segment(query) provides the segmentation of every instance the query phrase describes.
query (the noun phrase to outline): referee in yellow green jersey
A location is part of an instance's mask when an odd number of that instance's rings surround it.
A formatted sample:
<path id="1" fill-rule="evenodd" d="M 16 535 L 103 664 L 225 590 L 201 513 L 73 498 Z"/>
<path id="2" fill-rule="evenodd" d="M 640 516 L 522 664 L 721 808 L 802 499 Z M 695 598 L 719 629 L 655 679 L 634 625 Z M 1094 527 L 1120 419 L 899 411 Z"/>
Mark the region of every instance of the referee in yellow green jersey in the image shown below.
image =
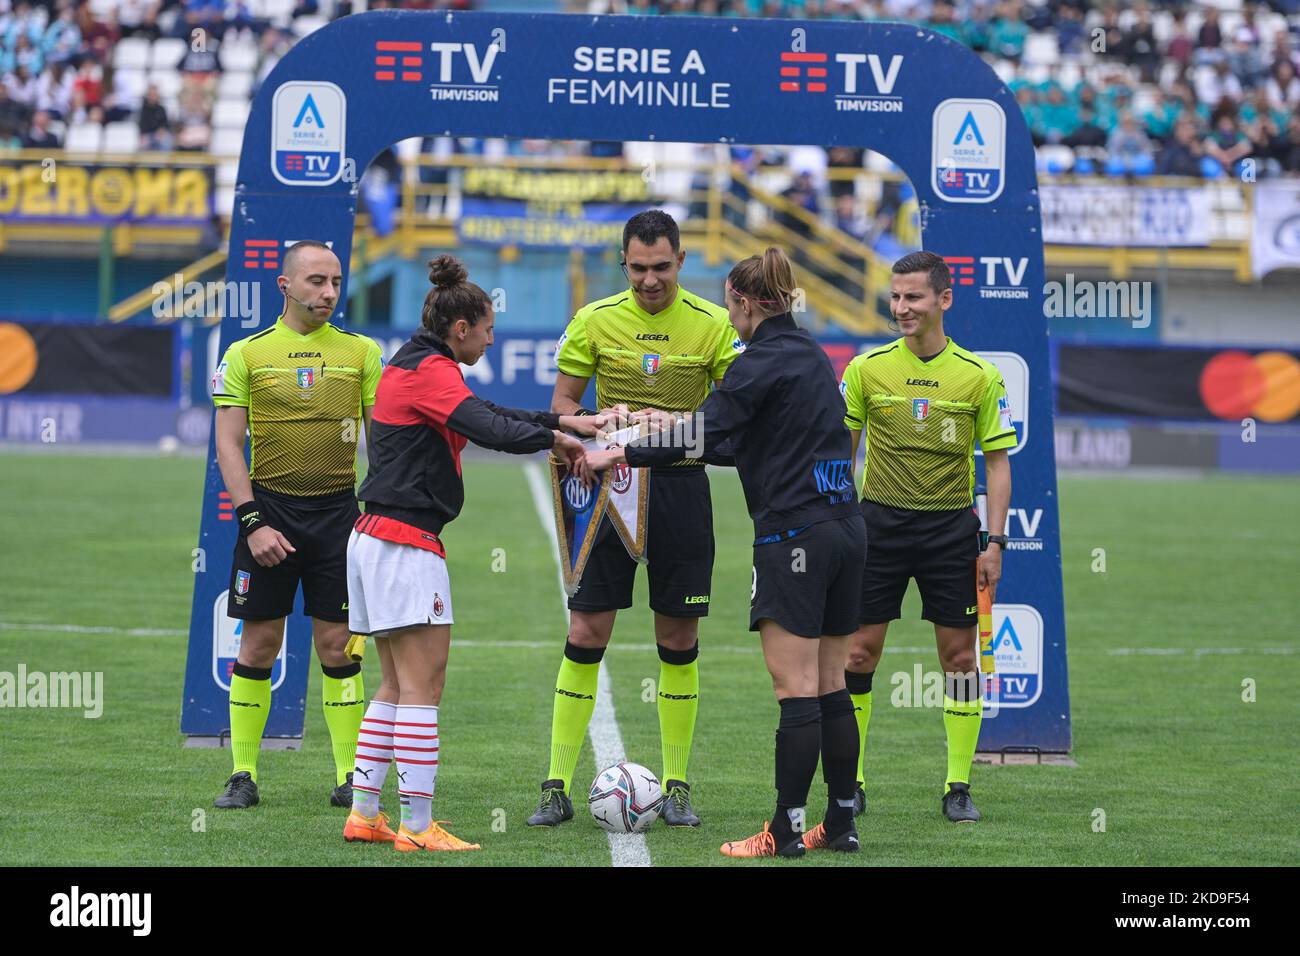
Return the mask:
<path id="1" fill-rule="evenodd" d="M 744 347 L 728 320 L 727 310 L 678 286 L 678 274 L 685 258 L 676 221 L 660 210 L 650 210 L 630 218 L 623 231 L 622 262 L 631 287 L 581 308 L 569 324 L 557 349 L 558 376 L 550 411 L 563 415 L 591 413 L 579 404 L 594 374 L 598 408 L 688 413 L 696 410 Z M 646 535 L 649 594 L 660 661 L 658 705 L 663 760 L 664 820 L 669 826 L 698 826 L 700 822 L 690 803 L 687 769 L 698 704 L 698 620 L 708 613 L 714 552 L 711 497 L 702 461 L 690 460 L 651 469 Z M 636 565 L 609 520 L 604 520 L 596 538 L 577 593 L 569 599 L 570 626 L 555 690 L 549 769 L 537 811 L 527 820 L 530 826 L 554 826 L 573 817 L 569 788 L 595 702 L 599 664 L 611 637 L 617 611 L 631 607 Z"/>
<path id="2" fill-rule="evenodd" d="M 979 553 L 979 519 L 972 509 L 977 441 L 985 457 L 989 528 L 1004 528 L 1011 490 L 1008 450 L 1017 444 L 1003 379 L 995 366 L 960 347 L 944 334 L 943 317 L 952 304 L 952 277 L 942 257 L 925 251 L 905 255 L 892 266 L 890 309 L 902 335 L 897 341 L 855 357 L 841 381 L 856 462 L 859 438 L 866 434 L 866 455 L 861 490 L 867 540 L 860 627 L 850 641 L 845 683 L 853 698 L 864 749 L 872 706 L 872 679 L 880 658 L 889 622 L 901 616 L 901 604 L 910 578 L 916 579 L 923 606 L 922 617 L 934 624 L 939 658 L 946 677 L 943 719 L 947 738 L 947 788 L 942 801 L 943 813 L 953 822 L 977 822 L 981 817 L 970 798 L 970 773 L 981 721 L 981 692 L 977 661 L 977 587 L 994 595 L 1001 573 L 1002 534 L 990 535 L 988 550 Z M 860 754 L 856 812 L 865 811 L 864 777 Z"/>
<path id="3" fill-rule="evenodd" d="M 328 320 L 337 305 L 342 279 L 339 259 L 324 243 L 303 240 L 288 249 L 278 281 L 285 309 L 271 328 L 230 344 L 213 378 L 218 464 L 240 525 L 232 566 L 227 614 L 242 621 L 242 640 L 231 680 L 230 715 L 234 771 L 214 805 L 220 808 L 246 808 L 258 804 L 257 757 L 271 702 L 271 673 L 301 583 L 306 614 L 312 618 L 314 643 L 323 671 L 323 705 L 335 763 L 335 784 L 329 799 L 333 805 L 351 807 L 355 745 L 365 705 L 360 666 L 344 653 L 349 638 L 345 548 L 359 511 L 355 496 L 357 442 L 362 420 L 368 432 L 382 363 L 380 351 L 372 339 L 335 328 Z M 246 434 L 250 445 L 250 461 L 243 458 Z"/>

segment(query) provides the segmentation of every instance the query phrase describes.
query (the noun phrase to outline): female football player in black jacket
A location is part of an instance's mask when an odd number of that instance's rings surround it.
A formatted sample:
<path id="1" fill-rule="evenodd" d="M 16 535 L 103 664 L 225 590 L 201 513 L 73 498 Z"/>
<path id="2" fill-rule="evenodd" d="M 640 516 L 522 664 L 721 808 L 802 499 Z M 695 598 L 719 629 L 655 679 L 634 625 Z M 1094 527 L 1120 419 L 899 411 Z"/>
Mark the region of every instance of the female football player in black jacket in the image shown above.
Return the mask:
<path id="1" fill-rule="evenodd" d="M 467 281 L 467 272 L 454 257 L 444 255 L 429 263 L 432 287 L 423 305 L 422 326 L 385 366 L 378 387 L 368 450 L 369 470 L 357 496 L 366 506 L 348 543 L 349 622 L 353 633 L 373 635 L 381 662 L 382 684 L 368 708 L 359 733 L 353 779 L 354 803 L 343 834 L 349 842 L 392 842 L 398 851 L 479 849 L 451 834 L 430 818 L 440 750 L 438 709 L 445 678 L 453 611 L 441 530 L 460 513 L 464 499 L 460 454 L 467 441 L 498 450 L 522 454 L 550 448 L 588 481 L 583 445 L 560 428 L 592 436 L 605 422 L 604 416 L 573 417 L 503 408 L 471 394 L 459 365 L 474 365 L 493 342 L 494 309 L 484 290 Z M 395 834 L 377 807 L 388 766 L 397 764 L 402 823 Z"/>
<path id="2" fill-rule="evenodd" d="M 725 299 L 731 322 L 748 347 L 693 416 L 650 416 L 660 430 L 622 448 L 588 453 L 587 462 L 596 471 L 623 462 L 635 467 L 667 464 L 687 456 L 736 465 L 755 527 L 750 631 L 758 631 L 781 711 L 775 757 L 777 799 L 774 819 L 752 838 L 723 844 L 722 854 L 738 857 L 803 855 L 806 848 L 859 849 L 852 816 L 859 736 L 844 678 L 848 638 L 857 628 L 866 537 L 852 482 L 850 437 L 843 423 L 844 405 L 830 361 L 816 341 L 796 324 L 790 311 L 796 287 L 790 263 L 783 251 L 772 247 L 735 265 L 728 278 Z M 820 756 L 829 795 L 825 820 L 810 832 L 804 828 L 804 806 Z"/>

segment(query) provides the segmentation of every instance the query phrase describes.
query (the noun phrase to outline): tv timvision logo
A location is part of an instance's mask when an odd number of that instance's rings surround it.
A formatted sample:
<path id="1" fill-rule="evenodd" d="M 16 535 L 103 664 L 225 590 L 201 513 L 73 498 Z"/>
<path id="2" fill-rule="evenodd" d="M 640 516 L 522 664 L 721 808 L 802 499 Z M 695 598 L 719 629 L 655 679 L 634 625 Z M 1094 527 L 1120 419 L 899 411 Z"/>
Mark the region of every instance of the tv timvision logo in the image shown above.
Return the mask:
<path id="1" fill-rule="evenodd" d="M 954 256 L 943 256 L 952 273 L 955 302 L 959 290 L 964 287 L 976 287 L 981 299 L 1029 300 L 1029 290 L 1024 283 L 1028 262 L 1026 257 L 1013 258 L 1002 256 Z"/>
<path id="2" fill-rule="evenodd" d="M 490 82 L 494 64 L 503 47 L 494 39 L 481 49 L 477 44 L 465 42 L 432 42 L 427 46 L 434 55 L 429 90 L 433 101 L 499 102 L 500 87 Z M 426 79 L 422 44 L 413 41 L 379 40 L 374 43 L 374 78 L 379 82 L 420 83 Z"/>
<path id="3" fill-rule="evenodd" d="M 893 93 L 904 58 L 900 53 L 891 56 L 887 68 L 878 54 L 854 53 L 838 53 L 833 56 L 834 67 L 829 66 L 832 60 L 831 54 L 798 49 L 781 52 L 779 90 L 784 93 L 823 94 L 832 92 L 837 112 L 903 112 L 903 98 Z"/>

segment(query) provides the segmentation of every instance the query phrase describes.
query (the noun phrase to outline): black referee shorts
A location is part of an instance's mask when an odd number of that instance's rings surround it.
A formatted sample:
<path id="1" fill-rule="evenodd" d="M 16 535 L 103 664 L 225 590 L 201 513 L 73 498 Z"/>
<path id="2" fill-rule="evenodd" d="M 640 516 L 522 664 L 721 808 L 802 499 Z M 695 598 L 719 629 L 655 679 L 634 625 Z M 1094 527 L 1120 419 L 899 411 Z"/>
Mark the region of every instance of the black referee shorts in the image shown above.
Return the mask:
<path id="1" fill-rule="evenodd" d="M 971 508 L 950 511 L 922 511 L 889 507 L 865 499 L 860 503 L 866 528 L 867 552 L 861 587 L 861 624 L 878 624 L 901 618 L 901 605 L 910 578 L 915 578 L 923 601 L 922 618 L 942 626 L 960 628 L 976 626 L 978 620 L 977 605 L 976 564 L 979 551 L 979 518 Z"/>
<path id="2" fill-rule="evenodd" d="M 713 517 L 709 482 L 703 467 L 657 468 L 651 471 L 647 521 L 646 555 L 648 562 L 649 604 L 653 612 L 677 618 L 702 617 L 708 615 L 714 554 Z M 577 591 L 568 601 L 568 609 L 593 613 L 632 607 L 636 565 L 609 519 L 603 519 Z"/>
<path id="3" fill-rule="evenodd" d="M 347 541 L 360 512 L 352 490 L 319 497 L 297 497 L 280 495 L 254 485 L 254 495 L 264 522 L 282 534 L 296 550 L 274 567 L 264 567 L 255 561 L 244 537 L 240 536 L 235 547 L 228 600 L 229 617 L 251 620 L 277 619 L 291 614 L 300 581 L 302 583 L 305 615 L 331 622 L 348 622 L 346 564 Z"/>
<path id="4" fill-rule="evenodd" d="M 790 537 L 754 546 L 750 631 L 759 631 L 759 621 L 767 617 L 794 634 L 807 638 L 848 635 L 857 630 L 866 542 L 863 524 L 858 514 L 817 523 Z"/>

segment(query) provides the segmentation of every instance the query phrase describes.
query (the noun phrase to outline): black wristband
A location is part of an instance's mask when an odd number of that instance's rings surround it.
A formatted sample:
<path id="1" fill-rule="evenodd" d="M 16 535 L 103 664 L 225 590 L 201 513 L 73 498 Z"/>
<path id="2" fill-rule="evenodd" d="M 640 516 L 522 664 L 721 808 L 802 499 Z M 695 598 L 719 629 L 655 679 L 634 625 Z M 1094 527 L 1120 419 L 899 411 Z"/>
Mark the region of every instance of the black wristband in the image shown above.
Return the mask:
<path id="1" fill-rule="evenodd" d="M 586 416 L 593 416 L 598 414 L 599 412 L 582 407 L 578 407 L 573 414 L 577 417 Z"/>
<path id="2" fill-rule="evenodd" d="M 261 514 L 260 508 L 255 499 L 236 507 L 236 513 L 241 537 L 246 537 L 259 528 L 267 525 Z"/>

